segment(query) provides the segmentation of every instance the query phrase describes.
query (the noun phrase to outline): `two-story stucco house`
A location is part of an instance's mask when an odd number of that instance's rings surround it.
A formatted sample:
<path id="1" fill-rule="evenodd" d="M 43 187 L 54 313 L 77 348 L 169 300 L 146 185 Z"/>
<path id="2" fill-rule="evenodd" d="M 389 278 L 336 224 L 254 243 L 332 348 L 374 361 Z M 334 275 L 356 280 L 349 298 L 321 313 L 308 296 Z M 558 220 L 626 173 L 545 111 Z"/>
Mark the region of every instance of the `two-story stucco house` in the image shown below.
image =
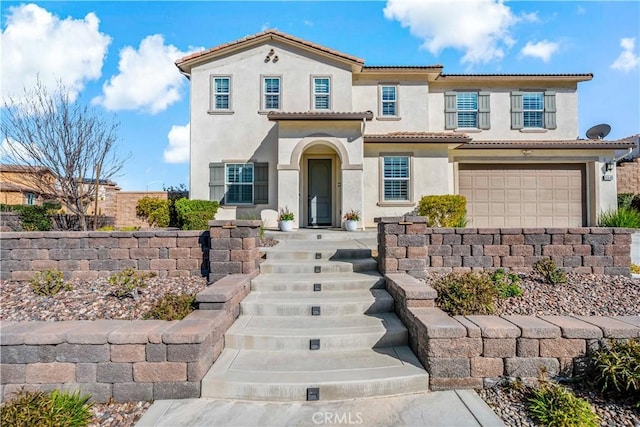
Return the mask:
<path id="1" fill-rule="evenodd" d="M 191 105 L 190 198 L 218 200 L 225 206 L 237 206 L 237 217 L 258 216 L 262 210 L 287 207 L 295 213 L 297 226 L 341 226 L 343 214 L 352 209 L 362 212 L 361 226 L 373 226 L 375 217 L 401 215 L 412 211 L 422 196 L 436 194 L 461 194 L 467 197 L 469 225 L 479 227 L 557 227 L 595 225 L 599 211 L 616 207 L 615 150 L 629 147 L 629 142 L 578 139 L 578 83 L 592 80 L 592 74 L 445 74 L 442 66 L 366 66 L 363 60 L 272 29 L 179 59 L 176 66 L 190 79 Z"/>

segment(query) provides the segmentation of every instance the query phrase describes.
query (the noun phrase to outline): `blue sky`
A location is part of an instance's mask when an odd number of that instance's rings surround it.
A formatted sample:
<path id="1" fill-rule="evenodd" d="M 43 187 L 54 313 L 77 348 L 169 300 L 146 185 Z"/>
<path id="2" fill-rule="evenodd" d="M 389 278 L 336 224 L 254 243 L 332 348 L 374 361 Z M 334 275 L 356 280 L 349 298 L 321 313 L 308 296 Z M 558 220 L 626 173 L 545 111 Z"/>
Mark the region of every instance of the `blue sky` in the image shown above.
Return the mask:
<path id="1" fill-rule="evenodd" d="M 271 28 L 365 59 L 367 65 L 444 65 L 444 73 L 594 73 L 594 79 L 579 86 L 579 138 L 592 124 L 607 123 L 613 127 L 608 139 L 617 139 L 640 133 L 640 1 L 508 1 L 483 0 L 417 1 L 392 0 L 367 2 L 285 2 L 159 1 L 135 2 L 43 1 L 30 3 L 1 1 L 1 97 L 32 83 L 36 75 L 48 86 L 61 79 L 82 102 L 91 103 L 120 121 L 118 153 L 131 156 L 116 181 L 125 190 L 159 190 L 164 186 L 188 184 L 188 139 L 189 105 L 188 83 L 172 63 L 183 55 Z"/>

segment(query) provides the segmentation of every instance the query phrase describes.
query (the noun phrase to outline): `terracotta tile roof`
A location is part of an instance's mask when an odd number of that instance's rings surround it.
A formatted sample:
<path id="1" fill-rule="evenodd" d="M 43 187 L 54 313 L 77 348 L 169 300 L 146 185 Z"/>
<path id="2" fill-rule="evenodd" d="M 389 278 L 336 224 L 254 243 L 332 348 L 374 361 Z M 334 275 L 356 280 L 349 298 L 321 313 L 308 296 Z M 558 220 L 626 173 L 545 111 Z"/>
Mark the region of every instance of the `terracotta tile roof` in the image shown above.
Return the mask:
<path id="1" fill-rule="evenodd" d="M 438 71 L 442 70 L 445 66 L 438 64 L 434 65 L 416 66 L 398 66 L 394 65 L 384 66 L 364 66 L 362 71 L 390 70 L 388 71 L 403 70 L 431 70 Z"/>
<path id="2" fill-rule="evenodd" d="M 461 149 L 503 149 L 507 148 L 520 149 L 555 149 L 570 148 L 593 149 L 613 149 L 628 148 L 634 146 L 633 142 L 629 141 L 612 141 L 598 140 L 579 139 L 575 140 L 555 140 L 539 141 L 533 140 L 511 141 L 476 141 L 470 142 L 458 148 Z"/>
<path id="3" fill-rule="evenodd" d="M 380 134 L 368 134 L 364 136 L 364 143 L 383 142 L 413 142 L 417 143 L 424 142 L 460 142 L 462 143 L 471 141 L 471 138 L 465 134 L 461 133 L 447 132 L 390 132 L 392 133 Z"/>
<path id="4" fill-rule="evenodd" d="M 288 34 L 274 29 L 269 29 L 255 34 L 249 35 L 243 38 L 216 46 L 206 50 L 188 55 L 176 61 L 178 67 L 187 62 L 215 52 L 221 51 L 231 47 L 237 46 L 260 38 L 283 39 L 309 47 L 340 58 L 349 61 L 364 64 L 364 60 L 354 56 L 346 54 L 300 38 Z"/>
<path id="5" fill-rule="evenodd" d="M 499 78 L 503 78 L 519 80 L 544 79 L 565 80 L 567 79 L 579 81 L 587 81 L 593 79 L 593 73 L 587 73 L 574 74 L 570 73 L 548 74 L 516 73 L 512 74 L 506 73 L 472 74 L 445 74 L 444 73 L 438 76 L 437 80 L 485 80 Z"/>
<path id="6" fill-rule="evenodd" d="M 268 119 L 273 121 L 284 120 L 364 120 L 362 119 L 372 120 L 374 114 L 370 111 L 360 112 L 336 112 L 318 111 L 296 112 L 282 112 L 272 111 L 267 114 Z"/>

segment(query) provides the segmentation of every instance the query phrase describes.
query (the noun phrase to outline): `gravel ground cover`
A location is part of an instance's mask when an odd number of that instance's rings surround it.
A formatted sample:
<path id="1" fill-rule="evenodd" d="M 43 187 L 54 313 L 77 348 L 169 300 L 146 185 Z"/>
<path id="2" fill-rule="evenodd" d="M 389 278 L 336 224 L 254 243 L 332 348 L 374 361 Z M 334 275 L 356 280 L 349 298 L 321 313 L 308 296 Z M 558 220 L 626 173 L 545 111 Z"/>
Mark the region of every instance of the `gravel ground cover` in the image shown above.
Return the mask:
<path id="1" fill-rule="evenodd" d="M 608 316 L 625 315 L 640 315 L 640 280 L 622 276 L 589 275 L 583 274 L 567 274 L 567 283 L 559 285 L 545 284 L 535 272 L 527 275 L 521 275 L 522 279 L 520 286 L 523 290 L 523 297 L 500 300 L 496 306 L 497 314 L 546 315 L 604 315 Z M 533 426 L 537 425 L 527 415 L 525 404 L 525 392 L 516 388 L 496 386 L 492 388 L 478 391 L 480 395 L 508 426 Z M 575 394 L 588 400 L 602 419 L 601 426 L 621 426 L 640 427 L 640 410 L 634 408 L 632 403 L 603 398 L 599 393 L 581 387 L 579 383 L 569 385 Z M 428 284 L 436 281 L 440 276 L 434 276 L 427 280 Z"/>

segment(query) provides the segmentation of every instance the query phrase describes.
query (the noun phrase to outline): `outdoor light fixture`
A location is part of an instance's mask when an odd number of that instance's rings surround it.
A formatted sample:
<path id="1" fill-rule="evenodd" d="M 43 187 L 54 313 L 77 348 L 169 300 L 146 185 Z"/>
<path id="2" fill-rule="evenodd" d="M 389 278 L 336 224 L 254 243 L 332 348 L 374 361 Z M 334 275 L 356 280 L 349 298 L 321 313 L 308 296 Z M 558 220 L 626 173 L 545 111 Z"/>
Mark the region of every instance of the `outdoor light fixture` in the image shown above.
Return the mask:
<path id="1" fill-rule="evenodd" d="M 612 161 L 610 161 L 605 163 L 605 169 L 608 173 L 609 172 L 613 171 L 614 165 Z"/>
<path id="2" fill-rule="evenodd" d="M 532 150 L 523 150 L 522 152 L 524 156 L 530 156 L 532 154 Z"/>

